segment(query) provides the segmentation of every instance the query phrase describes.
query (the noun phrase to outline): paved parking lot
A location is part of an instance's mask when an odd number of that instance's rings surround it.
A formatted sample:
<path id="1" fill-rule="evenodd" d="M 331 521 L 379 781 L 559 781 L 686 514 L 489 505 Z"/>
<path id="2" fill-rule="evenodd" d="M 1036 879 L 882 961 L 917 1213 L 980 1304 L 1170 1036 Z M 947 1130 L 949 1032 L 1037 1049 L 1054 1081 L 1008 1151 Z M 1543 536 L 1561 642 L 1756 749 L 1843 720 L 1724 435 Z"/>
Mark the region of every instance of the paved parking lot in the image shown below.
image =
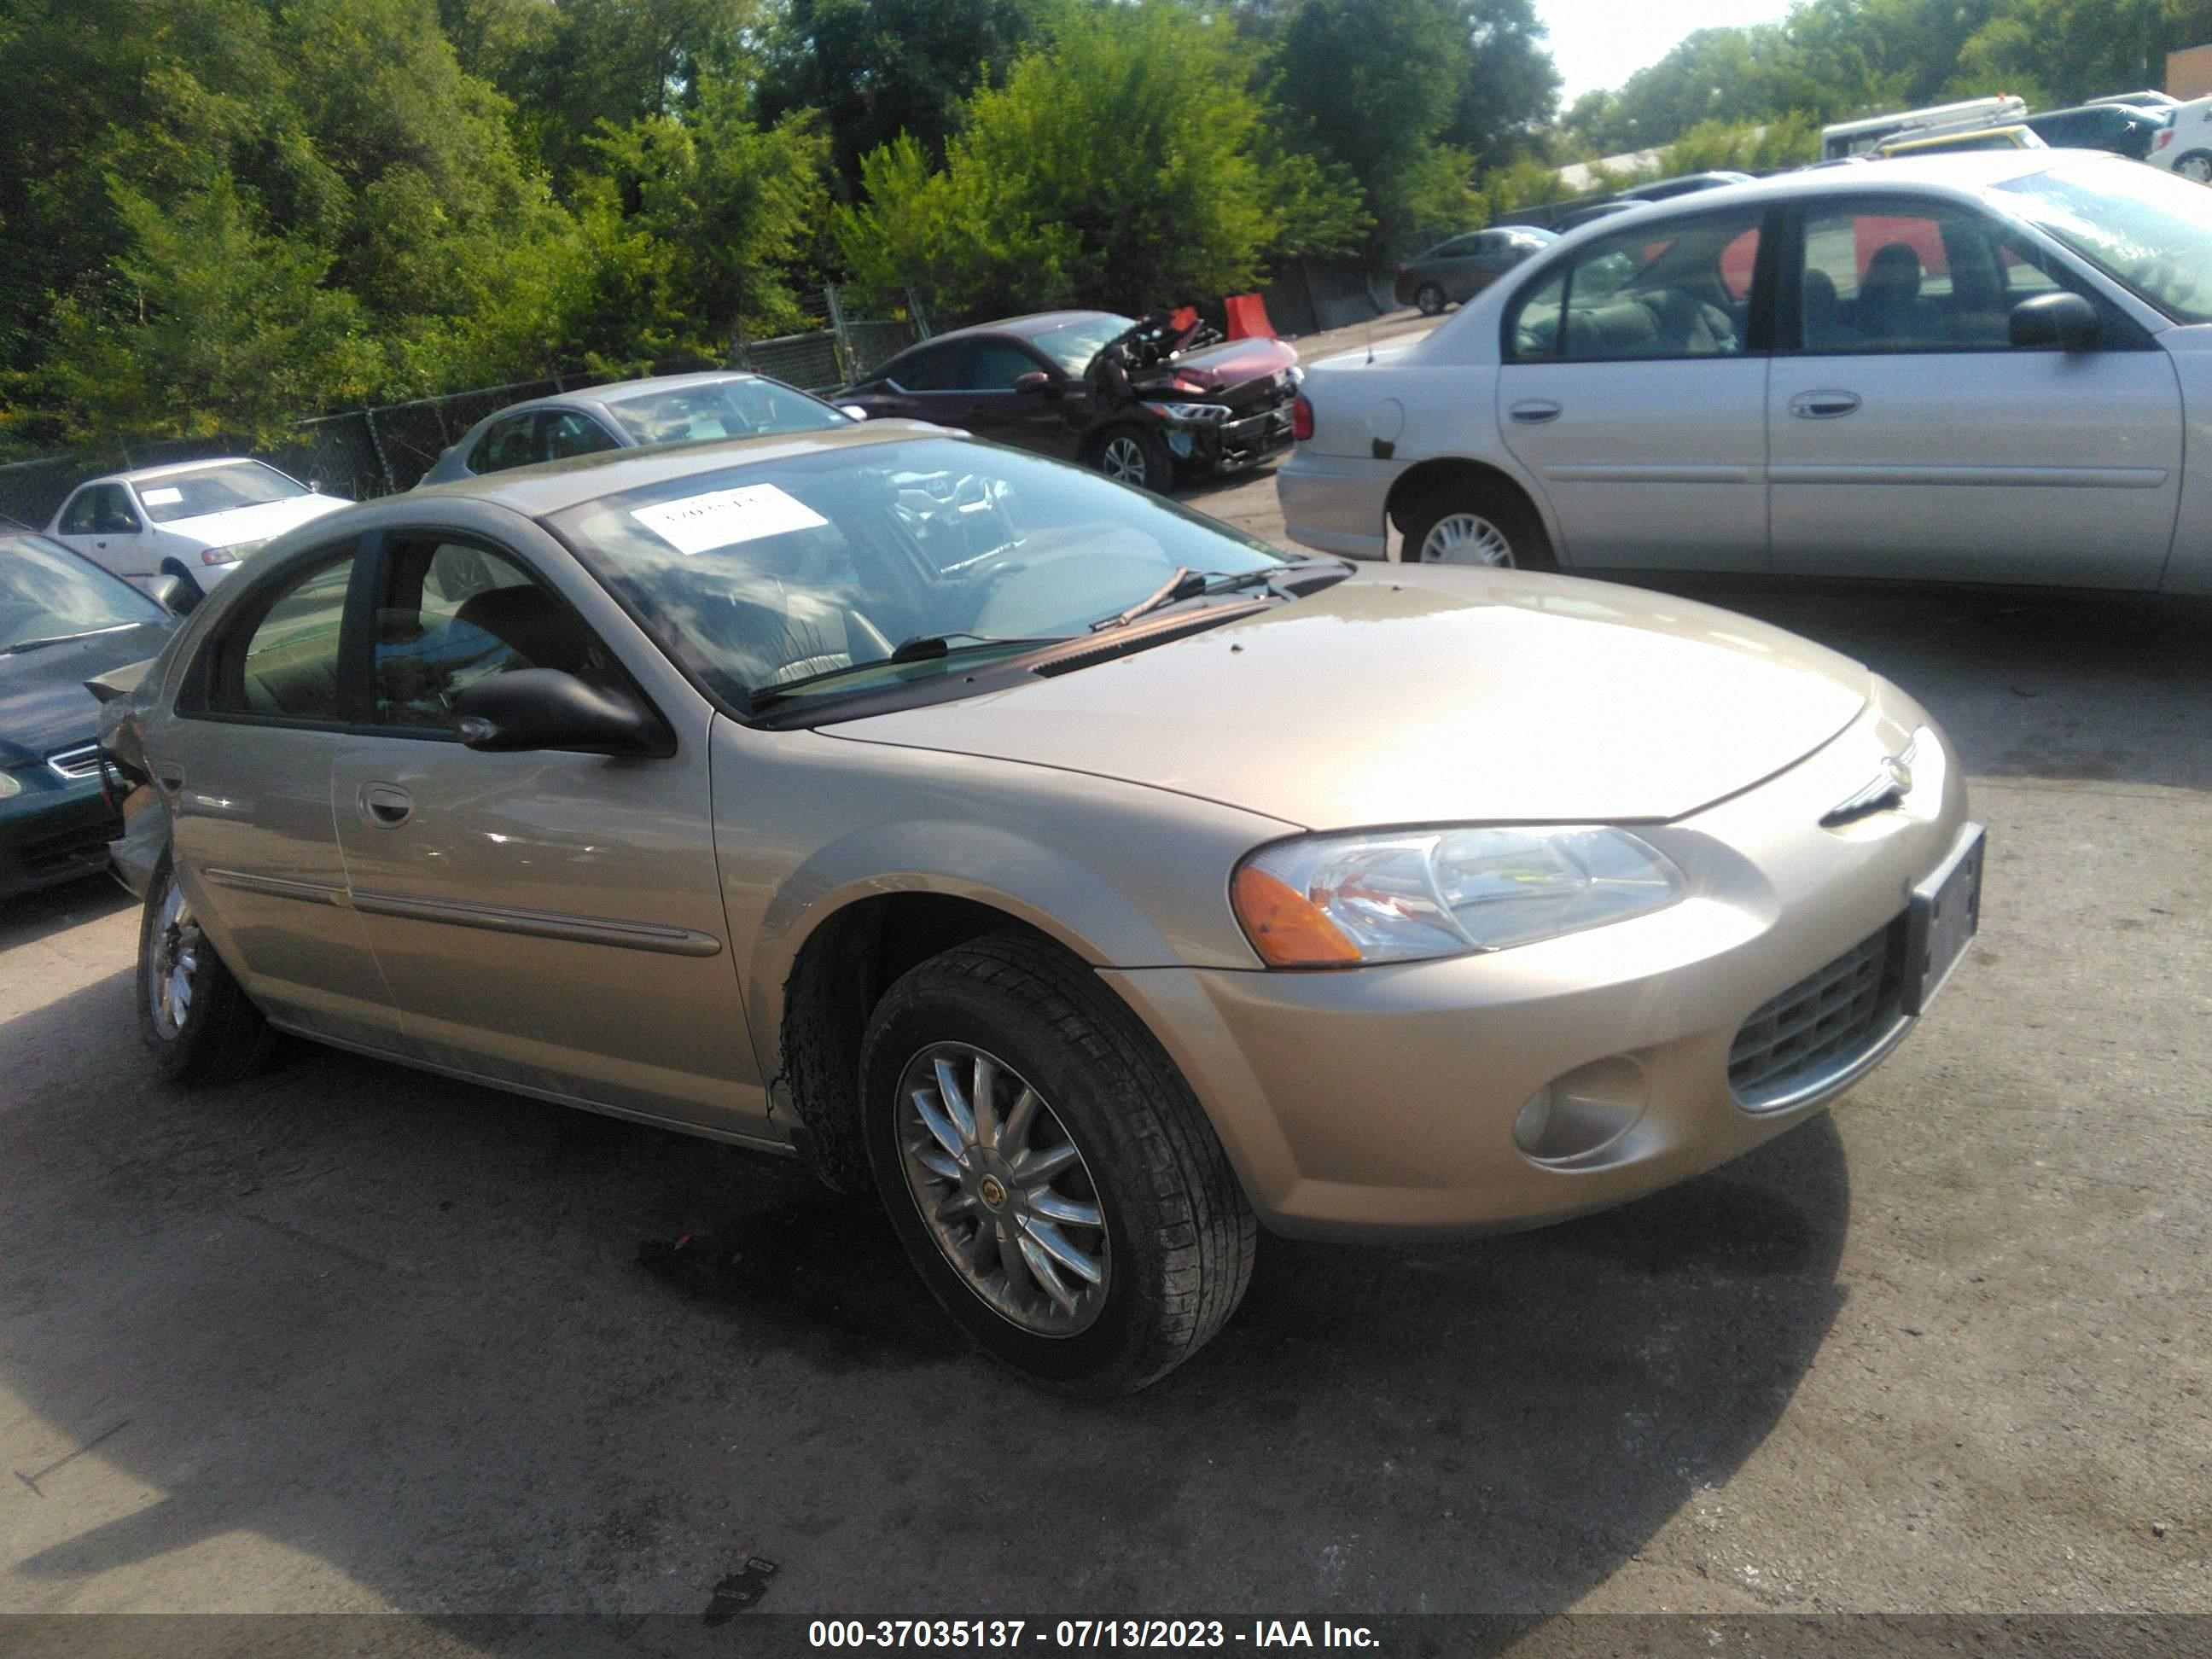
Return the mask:
<path id="1" fill-rule="evenodd" d="M 1965 751 L 1993 845 L 1982 939 L 1916 1038 L 1831 1115 L 1675 1192 L 1550 1231 L 1464 1245 L 1358 1249 L 1267 1242 L 1249 1304 L 1212 1347 L 1146 1395 L 1104 1407 L 1039 1397 L 964 1352 L 913 1283 L 882 1223 L 787 1165 L 301 1046 L 251 1085 L 186 1095 L 155 1083 L 132 1032 L 133 908 L 98 884 L 0 910 L 0 1613 L 124 1608 L 698 1611 L 749 1555 L 778 1563 L 763 1610 L 812 1613 L 1870 1609 L 2212 1609 L 2212 660 L 2204 608 L 2079 598 L 1696 589 L 1863 658 L 1926 701 Z M 639 1242 L 709 1232 L 719 1264 L 678 1284 L 636 1265 Z M 1266 477 L 1197 498 L 1209 510 L 1264 528 L 1273 489 Z"/>

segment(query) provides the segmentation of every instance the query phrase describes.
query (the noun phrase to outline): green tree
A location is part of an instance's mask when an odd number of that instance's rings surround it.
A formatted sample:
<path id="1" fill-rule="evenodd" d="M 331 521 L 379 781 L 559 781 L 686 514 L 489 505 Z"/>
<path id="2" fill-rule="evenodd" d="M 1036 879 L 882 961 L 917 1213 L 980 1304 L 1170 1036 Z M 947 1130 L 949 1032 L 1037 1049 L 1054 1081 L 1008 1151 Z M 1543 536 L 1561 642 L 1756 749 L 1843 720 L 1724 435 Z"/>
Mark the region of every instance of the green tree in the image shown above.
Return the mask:
<path id="1" fill-rule="evenodd" d="M 1536 14 L 1534 0 L 1461 0 L 1456 9 L 1468 46 L 1468 64 L 1449 122 L 1441 135 L 1448 143 L 1468 153 L 1478 166 L 1489 167 L 1523 156 L 1541 147 L 1540 132 L 1555 112 L 1561 79 L 1546 43 L 1547 32 Z"/>

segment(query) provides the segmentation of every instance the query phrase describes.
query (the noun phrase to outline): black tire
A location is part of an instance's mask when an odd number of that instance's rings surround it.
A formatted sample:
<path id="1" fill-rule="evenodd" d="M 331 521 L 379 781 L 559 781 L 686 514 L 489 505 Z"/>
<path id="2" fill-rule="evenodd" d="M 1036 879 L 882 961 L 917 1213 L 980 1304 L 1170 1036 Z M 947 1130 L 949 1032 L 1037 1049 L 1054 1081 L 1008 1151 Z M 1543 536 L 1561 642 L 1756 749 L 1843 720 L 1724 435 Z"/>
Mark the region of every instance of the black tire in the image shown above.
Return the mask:
<path id="1" fill-rule="evenodd" d="M 1109 428 L 1096 440 L 1091 456 L 1091 465 L 1109 477 L 1153 493 L 1168 494 L 1175 481 L 1174 459 L 1158 433 L 1129 422 Z"/>
<path id="2" fill-rule="evenodd" d="M 1428 283 L 1419 285 L 1415 296 L 1415 306 L 1422 315 L 1433 316 L 1440 314 L 1445 307 L 1446 298 L 1441 288 L 1434 283 Z"/>
<path id="3" fill-rule="evenodd" d="M 1505 544 L 1504 566 L 1524 570 L 1554 571 L 1559 566 L 1540 520 L 1527 501 L 1509 488 L 1455 482 L 1432 489 L 1420 497 L 1404 518 L 1404 538 L 1401 550 L 1401 562 L 1456 562 L 1460 561 L 1425 560 L 1422 554 L 1433 532 L 1448 520 L 1472 515 L 1493 526 Z M 1495 562 L 1488 560 L 1473 559 L 1465 562 L 1477 564 Z"/>
<path id="4" fill-rule="evenodd" d="M 156 995 L 156 975 L 164 975 L 161 951 L 174 945 L 164 920 L 175 881 L 169 854 L 164 854 L 154 872 L 143 912 L 136 995 L 141 1038 L 167 1079 L 185 1086 L 239 1081 L 264 1068 L 273 1052 L 276 1035 L 185 912 L 185 923 L 194 953 L 190 1000 L 182 1018 L 172 1022 Z"/>
<path id="5" fill-rule="evenodd" d="M 920 964 L 891 986 L 871 1016 L 861 1054 L 862 1107 L 869 1161 L 895 1228 L 924 1282 L 949 1314 L 987 1352 L 1031 1381 L 1059 1392 L 1097 1398 L 1130 1392 L 1156 1380 L 1202 1347 L 1235 1311 L 1249 1285 L 1256 1248 L 1256 1223 L 1224 1152 L 1186 1081 L 1135 1017 L 1079 963 L 1043 942 L 1008 935 L 975 940 Z M 1037 1334 L 997 1310 L 952 1265 L 925 1218 L 900 1145 L 900 1085 L 909 1065 L 941 1043 L 981 1050 L 1031 1085 L 1082 1158 L 1077 1168 L 1103 1212 L 1106 1271 L 1091 1322 L 1067 1335 Z"/>
<path id="6" fill-rule="evenodd" d="M 2171 170 L 2179 177 L 2202 184 L 2212 184 L 2212 151 L 2198 149 L 2189 152 L 2176 159 Z"/>

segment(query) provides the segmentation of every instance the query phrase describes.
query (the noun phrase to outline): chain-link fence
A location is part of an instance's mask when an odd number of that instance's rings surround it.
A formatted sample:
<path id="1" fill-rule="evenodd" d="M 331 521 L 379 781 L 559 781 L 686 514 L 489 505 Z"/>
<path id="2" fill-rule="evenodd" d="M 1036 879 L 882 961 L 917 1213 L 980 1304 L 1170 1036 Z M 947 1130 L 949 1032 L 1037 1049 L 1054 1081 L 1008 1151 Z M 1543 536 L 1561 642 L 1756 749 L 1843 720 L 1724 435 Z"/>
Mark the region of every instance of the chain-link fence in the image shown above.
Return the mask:
<path id="1" fill-rule="evenodd" d="M 270 451 L 235 437 L 153 441 L 106 455 L 79 453 L 40 458 L 0 467 L 0 514 L 38 528 L 48 523 L 76 483 L 101 473 L 227 455 L 255 454 L 327 493 L 359 501 L 412 489 L 441 454 L 480 420 L 511 404 L 605 383 L 606 377 L 577 370 L 551 376 L 299 421 L 284 445 Z M 726 366 L 765 374 L 821 396 L 860 379 L 927 331 L 913 320 L 847 319 L 834 287 L 823 295 L 831 325 L 820 331 L 737 343 Z M 713 369 L 719 365 L 697 358 L 654 363 L 653 375 Z"/>

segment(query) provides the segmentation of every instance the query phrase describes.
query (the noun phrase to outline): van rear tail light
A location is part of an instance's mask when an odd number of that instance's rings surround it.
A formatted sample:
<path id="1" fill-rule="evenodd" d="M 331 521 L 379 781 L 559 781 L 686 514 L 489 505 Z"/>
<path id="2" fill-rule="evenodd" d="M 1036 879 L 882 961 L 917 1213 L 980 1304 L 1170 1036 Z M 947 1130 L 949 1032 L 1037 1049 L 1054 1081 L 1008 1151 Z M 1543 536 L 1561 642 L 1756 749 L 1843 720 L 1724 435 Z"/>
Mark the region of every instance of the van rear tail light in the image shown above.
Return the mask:
<path id="1" fill-rule="evenodd" d="M 1314 410 L 1310 402 L 1302 393 L 1295 398 L 1292 404 L 1292 434 L 1295 440 L 1305 441 L 1313 438 L 1315 428 Z"/>

